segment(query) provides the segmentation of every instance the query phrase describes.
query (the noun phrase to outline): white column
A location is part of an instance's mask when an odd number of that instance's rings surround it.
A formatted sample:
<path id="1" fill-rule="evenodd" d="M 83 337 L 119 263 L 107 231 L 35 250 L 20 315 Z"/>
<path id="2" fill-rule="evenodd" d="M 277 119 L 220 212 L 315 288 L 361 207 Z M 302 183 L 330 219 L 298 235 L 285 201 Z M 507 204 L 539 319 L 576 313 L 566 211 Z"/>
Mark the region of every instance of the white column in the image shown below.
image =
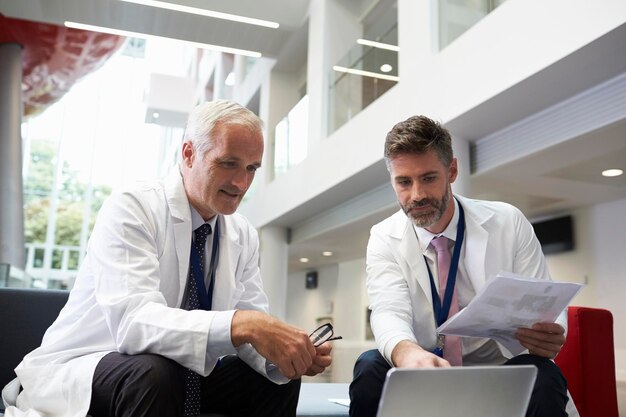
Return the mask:
<path id="1" fill-rule="evenodd" d="M 470 147 L 470 143 L 468 140 L 454 136 L 452 139 L 452 144 L 454 156 L 457 158 L 458 174 L 456 181 L 452 184 L 453 192 L 465 196 L 471 196 L 470 179 L 471 174 Z"/>
<path id="2" fill-rule="evenodd" d="M 319 141 L 327 136 L 329 71 L 349 50 L 355 43 L 362 33 L 362 27 L 357 17 L 348 10 L 344 0 L 311 0 L 309 8 L 309 27 L 307 81 L 307 89 L 309 96 L 309 149 L 315 147 Z"/>
<path id="3" fill-rule="evenodd" d="M 334 325 L 337 331 L 347 341 L 357 341 L 361 342 L 365 340 L 366 313 L 369 302 L 366 291 L 363 291 L 367 277 L 365 269 L 365 259 L 361 258 L 353 261 L 339 263 L 338 269 L 337 292 L 337 296 L 335 300 Z"/>
<path id="4" fill-rule="evenodd" d="M 20 128 L 22 116 L 22 98 L 21 93 L 22 71 L 21 46 L 14 43 L 0 43 L 0 108 L 0 197 L 0 263 L 7 263 L 22 270 L 25 266 L 22 164 L 22 145 Z"/>
<path id="5" fill-rule="evenodd" d="M 265 292 L 268 296 L 270 308 L 270 313 L 282 320 L 286 320 L 286 305 L 287 289 L 288 267 L 288 247 L 287 238 L 288 234 L 286 228 L 277 226 L 265 226 L 260 231 L 260 268 Z"/>
<path id="6" fill-rule="evenodd" d="M 400 82 L 408 91 L 420 91 L 424 90 L 425 70 L 426 62 L 432 59 L 437 48 L 438 43 L 437 0 L 398 0 L 398 39 L 400 50 L 398 59 Z"/>
<path id="7" fill-rule="evenodd" d="M 241 86 L 244 82 L 246 75 L 246 57 L 239 55 L 235 55 L 233 65 L 233 71 L 235 75 L 235 88 Z"/>
<path id="8" fill-rule="evenodd" d="M 224 70 L 224 54 L 219 53 L 216 63 L 215 70 L 213 76 L 213 100 L 225 99 L 225 86 L 224 82 L 227 75 Z"/>

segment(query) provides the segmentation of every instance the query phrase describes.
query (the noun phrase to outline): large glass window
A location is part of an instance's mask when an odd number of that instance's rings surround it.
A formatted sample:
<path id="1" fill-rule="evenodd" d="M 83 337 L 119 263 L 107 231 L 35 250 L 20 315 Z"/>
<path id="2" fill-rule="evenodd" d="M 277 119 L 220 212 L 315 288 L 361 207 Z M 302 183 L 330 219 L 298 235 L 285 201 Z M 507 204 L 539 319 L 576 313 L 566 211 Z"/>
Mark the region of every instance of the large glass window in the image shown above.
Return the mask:
<path id="1" fill-rule="evenodd" d="M 357 40 L 352 48 L 331 69 L 329 76 L 328 134 L 331 134 L 350 120 L 399 82 L 398 59 L 399 49 L 398 44 L 397 13 L 395 8 L 386 8 L 367 20 L 372 22 L 364 27 L 363 38 Z"/>
<path id="2" fill-rule="evenodd" d="M 145 100 L 151 72 L 172 72 L 172 61 L 178 61 L 179 73 L 185 73 L 189 65 L 189 60 L 163 60 L 168 67 L 164 70 L 156 64 L 156 58 L 147 59 L 150 48 L 163 50 L 162 45 L 150 44 L 137 48 L 137 42 L 129 42 L 127 46 L 107 61 L 100 69 L 81 80 L 58 102 L 39 115 L 31 117 L 23 123 L 22 132 L 24 147 L 23 167 L 26 258 L 26 272 L 31 278 L 31 286 L 46 288 L 69 288 L 73 283 L 80 263 L 85 253 L 88 239 L 98 212 L 107 196 L 115 189 L 125 187 L 137 181 L 161 177 L 174 167 L 177 161 L 175 154 L 182 136 L 182 128 L 145 123 L 147 106 Z"/>
<path id="3" fill-rule="evenodd" d="M 274 175 L 278 176 L 288 171 L 290 167 L 296 165 L 306 158 L 308 145 L 308 95 L 305 95 L 289 112 L 287 116 L 278 123 L 275 129 L 274 168 Z"/>
<path id="4" fill-rule="evenodd" d="M 439 48 L 443 49 L 492 11 L 507 0 L 439 0 Z"/>

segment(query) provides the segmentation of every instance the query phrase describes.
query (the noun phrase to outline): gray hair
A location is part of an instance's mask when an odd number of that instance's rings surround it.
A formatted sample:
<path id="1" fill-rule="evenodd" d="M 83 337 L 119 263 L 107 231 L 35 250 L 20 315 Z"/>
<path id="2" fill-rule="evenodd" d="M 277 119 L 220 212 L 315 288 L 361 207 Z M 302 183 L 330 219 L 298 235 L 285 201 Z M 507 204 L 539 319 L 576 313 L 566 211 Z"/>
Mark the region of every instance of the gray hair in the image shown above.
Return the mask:
<path id="1" fill-rule="evenodd" d="M 216 128 L 225 125 L 238 125 L 245 126 L 252 130 L 261 132 L 263 128 L 262 120 L 258 116 L 248 109 L 235 102 L 227 100 L 216 100 L 200 104 L 193 109 L 189 116 L 183 137 L 183 141 L 189 140 L 198 154 L 203 158 L 206 153 L 214 144 L 212 136 Z"/>

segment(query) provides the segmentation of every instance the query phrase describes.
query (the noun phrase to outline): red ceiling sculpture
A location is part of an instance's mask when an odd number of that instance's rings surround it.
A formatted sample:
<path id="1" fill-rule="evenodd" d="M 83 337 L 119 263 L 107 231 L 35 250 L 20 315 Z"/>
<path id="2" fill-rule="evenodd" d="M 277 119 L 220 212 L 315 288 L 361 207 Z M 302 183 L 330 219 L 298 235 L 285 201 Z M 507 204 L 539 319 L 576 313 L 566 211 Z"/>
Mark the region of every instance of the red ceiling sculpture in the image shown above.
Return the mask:
<path id="1" fill-rule="evenodd" d="M 79 79 L 100 67 L 124 43 L 125 37 L 69 28 L 61 26 L 24 20 L 8 18 L 0 14 L 0 43 L 17 43 L 23 46 L 22 59 L 22 91 L 25 117 L 41 113 L 45 108 L 59 100 Z"/>

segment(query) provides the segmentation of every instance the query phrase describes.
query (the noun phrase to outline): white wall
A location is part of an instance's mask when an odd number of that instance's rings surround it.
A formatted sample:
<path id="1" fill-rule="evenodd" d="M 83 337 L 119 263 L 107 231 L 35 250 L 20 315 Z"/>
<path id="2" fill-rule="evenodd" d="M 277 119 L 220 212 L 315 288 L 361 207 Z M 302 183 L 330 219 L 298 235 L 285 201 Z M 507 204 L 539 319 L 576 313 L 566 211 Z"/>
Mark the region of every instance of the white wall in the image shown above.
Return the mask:
<path id="1" fill-rule="evenodd" d="M 344 339 L 335 343 L 334 349 L 333 368 L 331 379 L 334 382 L 351 382 L 354 364 L 359 355 L 366 350 L 375 348 L 375 341 L 366 341 L 366 315 L 369 302 L 367 296 L 366 283 L 365 260 L 364 258 L 339 264 L 337 292 L 337 301 L 335 309 L 335 327 Z"/>
<path id="2" fill-rule="evenodd" d="M 301 272 L 289 274 L 287 282 L 287 317 L 286 322 L 303 329 L 310 333 L 319 326 L 318 319 L 324 322 L 330 321 L 334 322 L 334 308 L 337 295 L 338 271 L 337 264 L 316 269 L 318 276 L 318 286 L 314 289 L 305 289 L 305 278 L 306 272 Z M 334 370 L 334 364 L 322 374 L 312 377 L 303 376 L 304 382 L 329 382 L 330 376 Z"/>
<path id="3" fill-rule="evenodd" d="M 504 90 L 531 76 L 623 23 L 626 15 L 626 3 L 622 0 L 604 0 L 592 2 L 584 0 L 509 0 L 497 8 L 438 54 L 434 55 L 426 63 L 411 59 L 404 74 L 415 74 L 408 80 L 424 99 L 421 104 L 428 107 L 426 113 L 439 116 L 444 122 L 464 113 Z M 399 6 L 402 13 L 403 0 L 399 0 Z"/>
<path id="4" fill-rule="evenodd" d="M 301 272 L 289 274 L 287 284 L 287 322 L 310 332 L 314 330 L 317 326 L 317 319 L 321 317 L 333 316 L 334 304 L 337 296 L 338 268 L 337 264 L 316 269 L 318 273 L 318 287 L 315 289 L 305 289 L 305 272 Z"/>
<path id="5" fill-rule="evenodd" d="M 259 231 L 260 246 L 259 253 L 259 264 L 262 271 L 264 290 L 268 298 L 270 309 L 270 313 L 282 320 L 286 319 L 287 282 L 288 276 L 287 272 L 288 266 L 284 260 L 288 257 L 287 229 L 279 226 L 266 226 Z"/>
<path id="6" fill-rule="evenodd" d="M 305 272 L 293 273 L 289 275 L 287 290 L 287 322 L 298 327 L 311 331 L 316 327 L 318 317 L 332 317 L 336 333 L 345 339 L 334 342 L 333 355 L 333 362 L 330 380 L 334 382 L 351 382 L 354 363 L 360 353 L 375 346 L 373 341 L 365 342 L 365 316 L 368 303 L 365 285 L 365 259 L 356 260 L 318 269 L 318 289 L 305 289 Z"/>

